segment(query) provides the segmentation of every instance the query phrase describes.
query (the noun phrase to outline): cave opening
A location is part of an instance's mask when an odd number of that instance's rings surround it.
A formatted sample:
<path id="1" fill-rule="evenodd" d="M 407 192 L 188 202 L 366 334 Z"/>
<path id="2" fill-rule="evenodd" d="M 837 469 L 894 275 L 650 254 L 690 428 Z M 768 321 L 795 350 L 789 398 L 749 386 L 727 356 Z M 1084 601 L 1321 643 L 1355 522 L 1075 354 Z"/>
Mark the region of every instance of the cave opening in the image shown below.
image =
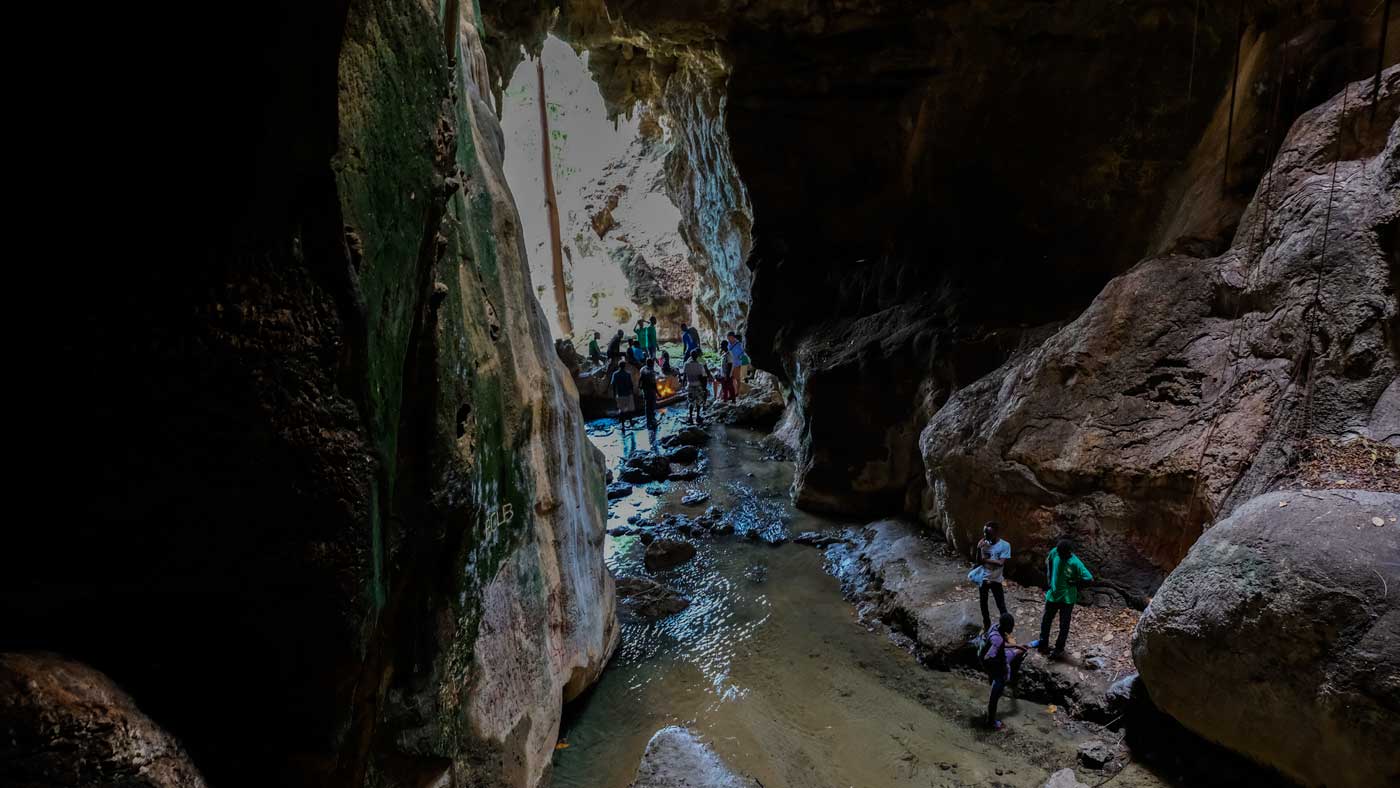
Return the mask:
<path id="1" fill-rule="evenodd" d="M 663 342 L 679 342 L 681 324 L 697 326 L 714 345 L 717 332 L 740 331 L 750 297 L 747 278 L 725 280 L 709 271 L 713 258 L 726 252 L 705 247 L 706 239 L 700 228 L 709 195 L 685 196 L 690 184 L 713 178 L 713 173 L 693 171 L 712 164 L 689 158 L 685 133 L 660 101 L 636 101 L 625 107 L 610 106 L 599 88 L 588 49 L 577 49 L 551 33 L 532 57 L 525 52 L 501 92 L 501 124 L 505 139 L 505 174 L 519 209 L 534 288 L 554 338 L 569 338 L 583 354 L 596 331 L 603 346 L 619 330 L 630 339 L 635 322 L 655 317 Z M 542 147 L 542 135 L 549 134 L 548 157 Z M 566 294 L 562 304 L 556 292 L 561 286 Z M 678 201 L 692 211 L 682 214 Z M 738 321 L 721 325 L 725 316 Z"/>

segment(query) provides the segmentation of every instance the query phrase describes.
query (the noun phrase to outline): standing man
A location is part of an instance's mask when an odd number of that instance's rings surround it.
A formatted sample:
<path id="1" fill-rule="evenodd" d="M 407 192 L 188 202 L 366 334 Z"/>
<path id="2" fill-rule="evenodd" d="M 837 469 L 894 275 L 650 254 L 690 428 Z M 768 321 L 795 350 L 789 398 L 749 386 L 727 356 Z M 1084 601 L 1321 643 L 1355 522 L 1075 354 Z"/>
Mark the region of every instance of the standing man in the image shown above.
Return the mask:
<path id="1" fill-rule="evenodd" d="M 588 347 L 589 353 L 589 360 L 594 363 L 602 362 L 603 358 L 599 343 L 600 337 L 600 333 L 595 331 Z"/>
<path id="2" fill-rule="evenodd" d="M 728 340 L 728 351 L 731 358 L 734 396 L 738 396 L 744 393 L 743 376 L 745 369 L 742 363 L 746 358 L 744 343 L 737 333 L 731 331 L 727 334 Z"/>
<path id="3" fill-rule="evenodd" d="M 610 341 L 607 347 L 607 357 L 610 363 L 614 362 L 622 357 L 622 345 L 624 333 L 620 328 L 616 334 Z"/>
<path id="4" fill-rule="evenodd" d="M 686 384 L 688 407 L 687 424 L 699 424 L 703 421 L 701 415 L 707 394 L 711 376 L 710 372 L 700 359 L 700 353 L 697 348 L 689 353 L 688 360 L 683 369 L 683 373 Z"/>
<path id="5" fill-rule="evenodd" d="M 999 537 L 999 523 L 990 520 L 984 525 L 983 537 L 976 546 L 979 565 L 968 574 L 969 579 L 978 584 L 983 627 L 983 632 L 987 632 L 991 626 L 988 604 L 989 592 L 994 598 L 1000 615 L 1005 616 L 1008 612 L 1005 603 L 1003 583 L 1004 565 L 1011 555 L 1009 543 Z"/>
<path id="6" fill-rule="evenodd" d="M 633 382 L 625 361 L 618 360 L 611 376 L 611 384 L 616 400 L 618 412 L 618 417 L 623 433 L 630 428 L 630 423 L 633 407 Z"/>
<path id="7" fill-rule="evenodd" d="M 645 350 L 648 356 L 652 358 L 656 358 L 659 348 L 659 344 L 657 332 L 656 319 L 654 315 L 650 317 L 648 325 L 645 328 Z"/>
<path id="8" fill-rule="evenodd" d="M 683 322 L 681 324 L 681 335 L 683 346 L 683 358 L 688 363 L 692 353 L 700 349 L 698 339 L 692 333 L 692 329 Z"/>
<path id="9" fill-rule="evenodd" d="M 647 358 L 644 363 L 644 367 L 640 375 L 639 383 L 644 402 L 644 407 L 646 426 L 649 431 L 658 429 L 655 414 L 658 394 L 657 389 L 657 379 L 654 367 L 655 362 L 653 358 Z"/>
<path id="10" fill-rule="evenodd" d="M 1079 586 L 1092 580 L 1092 576 L 1078 557 L 1072 553 L 1072 544 L 1068 538 L 1061 538 L 1047 557 L 1046 568 L 1049 586 L 1045 596 L 1046 604 L 1042 620 L 1039 640 L 1032 644 L 1043 653 L 1047 650 L 1051 625 L 1056 615 L 1060 615 L 1060 626 L 1052 657 L 1059 657 L 1063 655 L 1069 631 L 1073 606 L 1078 602 Z"/>

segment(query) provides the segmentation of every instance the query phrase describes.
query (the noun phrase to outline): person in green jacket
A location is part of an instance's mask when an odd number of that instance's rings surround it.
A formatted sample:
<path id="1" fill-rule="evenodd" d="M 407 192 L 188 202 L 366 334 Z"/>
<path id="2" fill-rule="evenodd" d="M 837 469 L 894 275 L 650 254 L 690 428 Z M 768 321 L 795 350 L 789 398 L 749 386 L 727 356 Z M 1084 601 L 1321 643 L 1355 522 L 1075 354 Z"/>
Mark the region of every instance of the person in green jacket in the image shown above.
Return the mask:
<path id="1" fill-rule="evenodd" d="M 596 363 L 603 361 L 604 359 L 599 343 L 600 337 L 600 333 L 595 331 L 592 338 L 589 343 L 588 348 L 590 361 Z"/>
<path id="2" fill-rule="evenodd" d="M 659 350 L 659 345 L 657 332 L 656 319 L 654 315 L 650 317 L 648 325 L 645 328 L 645 337 L 644 348 L 650 357 L 656 358 Z"/>
<path id="3" fill-rule="evenodd" d="M 1031 644 L 1043 653 L 1048 649 L 1050 627 L 1056 615 L 1060 616 L 1059 630 L 1052 657 L 1062 656 L 1069 632 L 1072 610 L 1079 598 L 1079 586 L 1092 580 L 1092 576 L 1078 556 L 1073 554 L 1070 540 L 1062 537 L 1047 557 L 1046 569 L 1049 586 L 1045 596 L 1046 604 L 1042 619 L 1039 639 Z"/>
<path id="4" fill-rule="evenodd" d="M 635 325 L 633 331 L 637 346 L 645 353 L 647 346 L 647 332 L 644 321 L 638 320 Z"/>

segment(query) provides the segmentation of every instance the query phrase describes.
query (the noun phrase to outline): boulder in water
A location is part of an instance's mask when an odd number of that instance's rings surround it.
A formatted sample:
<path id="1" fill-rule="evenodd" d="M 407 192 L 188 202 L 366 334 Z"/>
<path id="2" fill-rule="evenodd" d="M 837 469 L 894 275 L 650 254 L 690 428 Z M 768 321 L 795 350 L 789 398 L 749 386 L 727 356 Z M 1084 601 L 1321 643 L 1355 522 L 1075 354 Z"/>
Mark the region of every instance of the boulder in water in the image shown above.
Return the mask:
<path id="1" fill-rule="evenodd" d="M 719 757 L 692 732 L 684 728 L 674 726 L 660 729 L 648 743 L 632 788 L 747 788 L 745 781 L 722 762 Z"/>
<path id="2" fill-rule="evenodd" d="M 615 482 L 607 485 L 607 499 L 614 500 L 630 496 L 633 490 L 632 486 L 623 482 Z"/>
<path id="3" fill-rule="evenodd" d="M 628 457 L 623 461 L 620 473 L 620 478 L 625 481 L 635 483 L 664 480 L 670 472 L 670 464 L 664 456 L 649 452 L 636 452 Z"/>
<path id="4" fill-rule="evenodd" d="M 663 448 L 671 449 L 681 446 L 702 446 L 708 443 L 710 439 L 709 433 L 705 429 L 695 426 L 685 426 L 675 433 L 661 438 L 660 443 Z"/>
<path id="5" fill-rule="evenodd" d="M 708 500 L 709 494 L 703 491 L 697 490 L 685 494 L 680 503 L 687 505 L 698 505 Z"/>
<path id="6" fill-rule="evenodd" d="M 671 448 L 664 452 L 664 456 L 669 463 L 687 465 L 695 462 L 700 457 L 701 451 L 698 446 L 686 444 Z"/>
<path id="7" fill-rule="evenodd" d="M 644 554 L 644 565 L 650 571 L 658 571 L 680 565 L 692 559 L 696 553 L 696 549 L 692 543 L 673 539 L 657 539 L 648 544 Z"/>
<path id="8" fill-rule="evenodd" d="M 1056 772 L 1043 784 L 1042 788 L 1089 788 L 1087 785 L 1079 781 L 1076 774 L 1073 769 L 1065 768 Z"/>
<path id="9" fill-rule="evenodd" d="M 1274 492 L 1253 498 L 1205 532 L 1163 584 L 1137 626 L 1133 656 L 1155 705 L 1194 732 L 1273 768 L 1301 784 L 1342 788 L 1395 784 L 1400 778 L 1400 585 L 1400 495 L 1350 490 Z"/>
<path id="10" fill-rule="evenodd" d="M 616 581 L 619 612 L 636 617 L 647 618 L 658 618 L 681 612 L 689 606 L 690 602 L 675 589 L 647 578 L 637 577 L 620 577 Z"/>

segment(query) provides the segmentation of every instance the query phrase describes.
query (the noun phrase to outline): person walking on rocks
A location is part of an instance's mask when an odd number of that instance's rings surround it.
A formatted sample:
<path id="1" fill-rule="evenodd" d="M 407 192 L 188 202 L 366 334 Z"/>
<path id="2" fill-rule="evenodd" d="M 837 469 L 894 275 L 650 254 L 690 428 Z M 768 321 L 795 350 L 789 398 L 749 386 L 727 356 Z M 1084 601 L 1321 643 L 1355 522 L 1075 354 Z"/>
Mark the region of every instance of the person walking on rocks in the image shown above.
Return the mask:
<path id="1" fill-rule="evenodd" d="M 711 375 L 710 370 L 700 361 L 700 351 L 696 349 L 688 354 L 688 360 L 683 369 L 683 373 L 686 386 L 688 407 L 687 424 L 700 424 L 702 420 L 701 413 L 707 396 Z"/>
<path id="2" fill-rule="evenodd" d="M 1008 613 L 1002 613 L 998 622 L 988 629 L 987 637 L 988 645 L 982 655 L 982 663 L 991 681 L 991 689 L 986 718 L 988 727 L 995 731 L 1003 730 L 1004 726 L 1001 720 L 997 719 L 997 709 L 1000 698 L 1008 684 L 1014 684 L 1021 664 L 1028 652 L 1028 647 L 1015 645 L 1011 641 L 1011 635 L 1014 629 L 1014 617 Z"/>
<path id="3" fill-rule="evenodd" d="M 978 565 L 969 573 L 968 578 L 979 586 L 980 609 L 982 617 L 983 633 L 989 631 L 991 624 L 988 603 L 989 594 L 994 597 L 999 614 L 1006 615 L 1008 611 L 1005 602 L 1003 583 L 1004 566 L 1011 554 L 1009 543 L 999 537 L 1000 524 L 995 521 L 989 521 L 984 525 L 983 537 L 976 546 Z"/>
<path id="4" fill-rule="evenodd" d="M 1046 604 L 1042 619 L 1039 639 L 1031 644 L 1043 653 L 1047 652 L 1051 624 L 1057 614 L 1060 618 L 1058 636 L 1051 657 L 1059 657 L 1063 655 L 1069 632 L 1072 610 L 1079 597 L 1079 587 L 1092 580 L 1092 576 L 1080 559 L 1073 552 L 1070 540 L 1062 537 L 1047 557 L 1046 570 L 1049 587 L 1045 596 Z"/>
<path id="5" fill-rule="evenodd" d="M 654 359 L 646 358 L 639 380 L 641 392 L 643 397 L 646 427 L 649 431 L 657 430 L 656 411 L 658 393 Z"/>
<path id="6" fill-rule="evenodd" d="M 619 361 L 615 366 L 611 378 L 611 386 L 616 400 L 618 412 L 618 419 L 624 432 L 629 429 L 634 404 L 633 391 L 634 391 L 632 378 L 625 362 Z"/>

